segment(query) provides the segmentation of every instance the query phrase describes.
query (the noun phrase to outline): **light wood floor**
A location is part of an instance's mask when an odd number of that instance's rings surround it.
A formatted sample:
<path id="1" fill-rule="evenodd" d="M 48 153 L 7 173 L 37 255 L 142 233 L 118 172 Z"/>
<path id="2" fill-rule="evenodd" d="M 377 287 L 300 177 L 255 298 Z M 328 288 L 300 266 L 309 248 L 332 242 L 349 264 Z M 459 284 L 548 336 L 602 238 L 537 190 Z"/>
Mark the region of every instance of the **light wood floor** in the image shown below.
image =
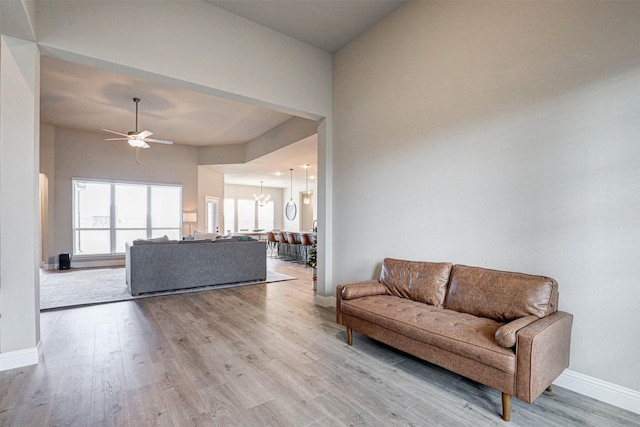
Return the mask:
<path id="1" fill-rule="evenodd" d="M 500 419 L 500 393 L 394 350 L 354 332 L 354 347 L 347 347 L 345 329 L 335 323 L 333 310 L 314 306 L 309 269 L 277 261 L 273 268 L 300 280 L 152 298 L 43 313 L 41 317 L 42 331 L 41 364 L 0 373 L 0 425 L 5 426 L 184 426 L 207 425 L 230 426 L 316 426 L 467 425 L 471 426 L 508 425 Z M 584 425 L 640 425 L 639 416 L 556 387 L 553 393 L 545 393 L 531 406 L 515 400 L 510 425 L 551 426 Z"/>

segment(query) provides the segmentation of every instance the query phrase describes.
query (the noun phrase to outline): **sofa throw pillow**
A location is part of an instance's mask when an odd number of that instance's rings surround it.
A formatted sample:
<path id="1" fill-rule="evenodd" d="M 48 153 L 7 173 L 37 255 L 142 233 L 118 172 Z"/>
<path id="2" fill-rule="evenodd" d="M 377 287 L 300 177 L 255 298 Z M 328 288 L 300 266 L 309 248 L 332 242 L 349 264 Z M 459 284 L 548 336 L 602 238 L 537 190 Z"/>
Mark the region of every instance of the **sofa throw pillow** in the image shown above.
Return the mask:
<path id="1" fill-rule="evenodd" d="M 207 239 L 214 240 L 218 237 L 216 233 L 204 233 L 196 231 L 194 231 L 193 236 L 194 240 L 205 240 Z"/>
<path id="2" fill-rule="evenodd" d="M 442 307 L 444 303 L 449 276 L 452 267 L 452 263 L 438 263 L 407 261 L 387 258 L 384 259 L 380 278 L 380 282 L 386 286 L 389 292 L 393 295 L 433 305 L 438 307 Z"/>
<path id="3" fill-rule="evenodd" d="M 165 236 L 155 238 L 147 239 L 137 239 L 133 241 L 134 246 L 135 245 L 146 244 L 159 243 L 168 242 L 170 241 L 167 235 L 163 235 Z"/>
<path id="4" fill-rule="evenodd" d="M 250 236 L 238 235 L 232 237 L 239 241 L 255 241 L 255 239 Z"/>

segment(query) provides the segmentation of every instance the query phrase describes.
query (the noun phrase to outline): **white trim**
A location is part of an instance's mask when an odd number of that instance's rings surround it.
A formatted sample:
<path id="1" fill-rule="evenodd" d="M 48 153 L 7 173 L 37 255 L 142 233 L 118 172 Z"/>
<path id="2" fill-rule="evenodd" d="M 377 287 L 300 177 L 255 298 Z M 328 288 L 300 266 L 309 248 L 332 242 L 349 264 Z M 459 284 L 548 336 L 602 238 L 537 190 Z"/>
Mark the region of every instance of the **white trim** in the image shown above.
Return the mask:
<path id="1" fill-rule="evenodd" d="M 37 364 L 39 363 L 39 356 L 38 347 L 35 347 L 26 349 L 3 353 L 0 353 L 0 371 L 8 370 L 22 367 Z"/>
<path id="2" fill-rule="evenodd" d="M 575 392 L 618 407 L 635 413 L 640 414 L 640 391 L 627 388 L 611 383 L 573 371 L 566 370 L 552 383 Z"/>
<path id="3" fill-rule="evenodd" d="M 322 307 L 326 308 L 331 307 L 335 307 L 336 305 L 336 300 L 335 296 L 329 296 L 315 295 L 315 304 Z"/>
<path id="4" fill-rule="evenodd" d="M 95 259 L 91 260 L 86 260 L 73 259 L 71 263 L 71 268 L 85 268 L 100 267 L 104 267 L 125 266 L 125 257 L 119 257 L 116 259 L 107 259 L 99 260 Z"/>
<path id="5" fill-rule="evenodd" d="M 94 258 L 89 260 L 83 260 L 76 257 L 72 259 L 71 264 L 71 268 L 84 268 L 107 267 L 121 267 L 125 266 L 125 260 L 124 256 L 119 256 L 115 258 L 105 259 L 98 259 Z M 52 264 L 43 264 L 42 268 L 48 271 L 53 270 L 57 270 L 60 266 L 56 263 Z"/>

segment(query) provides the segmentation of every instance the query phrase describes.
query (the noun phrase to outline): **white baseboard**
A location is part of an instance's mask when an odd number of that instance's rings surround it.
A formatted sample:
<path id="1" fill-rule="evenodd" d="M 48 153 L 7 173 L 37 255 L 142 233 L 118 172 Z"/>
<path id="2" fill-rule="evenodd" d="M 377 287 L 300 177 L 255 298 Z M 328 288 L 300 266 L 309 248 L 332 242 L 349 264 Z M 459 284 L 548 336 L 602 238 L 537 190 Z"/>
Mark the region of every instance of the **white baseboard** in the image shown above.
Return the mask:
<path id="1" fill-rule="evenodd" d="M 108 267 L 121 267 L 125 266 L 125 258 L 115 258 L 117 259 L 91 260 L 71 260 L 71 268 L 85 268 Z M 43 267 L 46 270 L 58 270 L 58 264 L 44 264 Z"/>
<path id="2" fill-rule="evenodd" d="M 72 260 L 71 267 L 74 268 L 87 268 L 104 267 L 108 267 L 125 266 L 125 258 L 119 259 L 92 260 L 83 261 L 85 260 Z"/>
<path id="3" fill-rule="evenodd" d="M 0 353 L 0 371 L 18 368 L 25 366 L 33 365 L 39 363 L 39 353 L 37 347 L 8 352 L 4 353 Z"/>
<path id="4" fill-rule="evenodd" d="M 335 307 L 336 301 L 336 297 L 334 296 L 329 296 L 315 295 L 315 304 L 326 308 L 331 307 Z"/>
<path id="5" fill-rule="evenodd" d="M 558 386 L 615 406 L 635 413 L 640 414 L 640 391 L 630 389 L 573 371 L 566 370 L 552 383 Z"/>

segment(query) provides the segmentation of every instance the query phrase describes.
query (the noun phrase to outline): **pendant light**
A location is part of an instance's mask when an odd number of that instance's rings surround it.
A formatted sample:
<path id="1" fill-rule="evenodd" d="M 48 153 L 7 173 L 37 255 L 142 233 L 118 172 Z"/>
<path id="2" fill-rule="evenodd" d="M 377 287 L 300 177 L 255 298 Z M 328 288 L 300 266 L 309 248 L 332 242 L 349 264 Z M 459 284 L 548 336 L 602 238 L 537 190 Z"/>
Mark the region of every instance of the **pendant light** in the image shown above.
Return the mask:
<path id="1" fill-rule="evenodd" d="M 292 178 L 293 168 L 291 168 L 290 171 L 290 191 L 291 197 L 285 208 L 285 213 L 286 217 L 289 221 L 293 221 L 295 219 L 297 212 L 297 207 L 293 198 L 293 189 Z"/>
<path id="2" fill-rule="evenodd" d="M 308 164 L 305 165 L 306 183 L 306 190 L 305 195 L 303 199 L 303 203 L 308 205 L 309 204 L 311 203 L 311 196 L 308 187 L 308 169 L 310 165 Z"/>

